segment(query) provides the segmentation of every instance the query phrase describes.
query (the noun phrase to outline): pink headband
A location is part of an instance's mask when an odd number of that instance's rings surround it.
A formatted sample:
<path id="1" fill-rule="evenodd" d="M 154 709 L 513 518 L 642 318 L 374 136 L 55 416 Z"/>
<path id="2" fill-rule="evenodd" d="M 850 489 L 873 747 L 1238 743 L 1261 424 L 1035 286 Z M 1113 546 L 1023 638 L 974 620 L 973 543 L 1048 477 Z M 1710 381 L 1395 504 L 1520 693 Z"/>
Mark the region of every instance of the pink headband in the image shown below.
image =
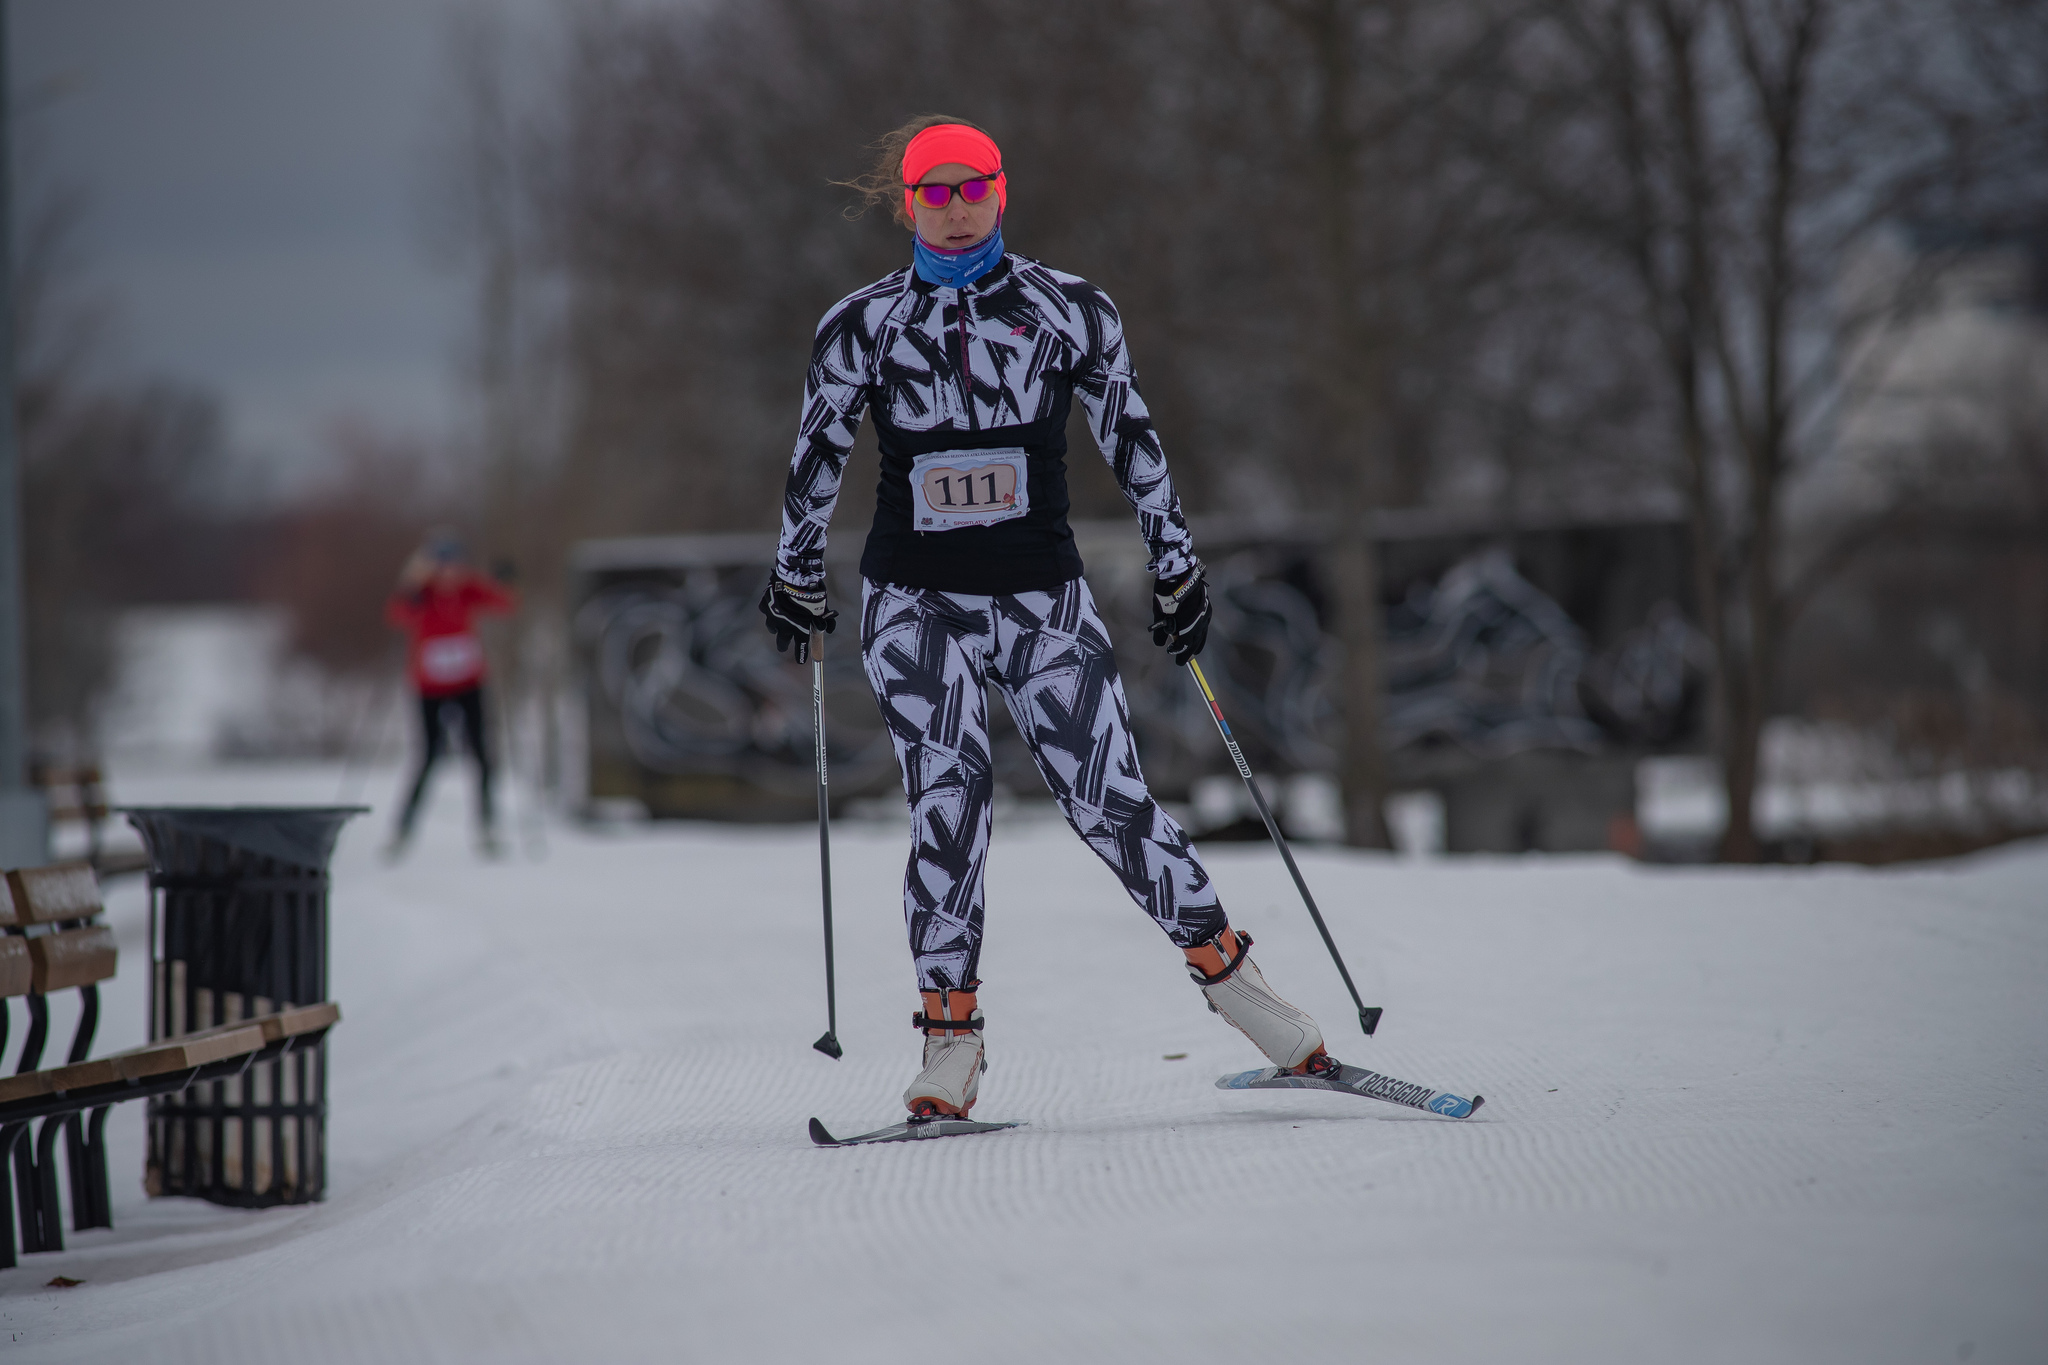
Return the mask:
<path id="1" fill-rule="evenodd" d="M 936 166 L 955 163 L 966 165 L 979 174 L 995 176 L 992 182 L 997 192 L 1000 212 L 1007 207 L 1006 178 L 1002 173 L 1002 159 L 998 146 L 985 133 L 962 124 L 938 124 L 925 129 L 912 138 L 905 151 L 902 164 L 902 174 L 906 186 L 917 184 Z M 907 187 L 904 192 L 904 213 L 915 218 L 911 191 Z"/>

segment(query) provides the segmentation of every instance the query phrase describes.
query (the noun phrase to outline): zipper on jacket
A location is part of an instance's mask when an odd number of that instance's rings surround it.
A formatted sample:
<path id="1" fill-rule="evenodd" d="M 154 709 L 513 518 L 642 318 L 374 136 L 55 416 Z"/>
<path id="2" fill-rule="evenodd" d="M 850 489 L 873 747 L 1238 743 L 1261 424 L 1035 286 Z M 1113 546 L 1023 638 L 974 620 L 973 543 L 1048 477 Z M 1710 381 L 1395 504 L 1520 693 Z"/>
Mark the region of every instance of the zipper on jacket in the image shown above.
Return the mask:
<path id="1" fill-rule="evenodd" d="M 969 350 L 968 313 L 968 298 L 963 288 L 955 291 L 958 299 L 960 346 L 960 374 L 963 403 L 970 430 L 978 429 L 972 400 Z"/>

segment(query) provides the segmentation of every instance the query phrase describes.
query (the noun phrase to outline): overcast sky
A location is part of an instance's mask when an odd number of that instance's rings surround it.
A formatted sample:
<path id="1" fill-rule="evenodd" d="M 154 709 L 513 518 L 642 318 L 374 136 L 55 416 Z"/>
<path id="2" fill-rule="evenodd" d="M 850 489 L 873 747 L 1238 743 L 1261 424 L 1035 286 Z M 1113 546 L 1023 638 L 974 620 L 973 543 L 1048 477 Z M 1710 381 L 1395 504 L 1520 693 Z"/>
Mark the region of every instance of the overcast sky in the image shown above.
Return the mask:
<path id="1" fill-rule="evenodd" d="M 445 70 L 444 37 L 453 0 L 12 0 L 11 63 L 23 188 L 55 182 L 82 188 L 90 203 L 80 242 L 90 284 L 116 307 L 110 364 L 124 373 L 161 373 L 214 389 L 225 402 L 235 444 L 296 474 L 318 460 L 325 424 L 347 414 L 430 435 L 448 429 L 458 409 L 455 371 L 466 314 L 462 279 L 430 253 L 423 200 L 432 176 L 435 120 L 449 109 L 436 90 Z M 504 0 L 503 8 L 532 17 L 536 4 Z"/>

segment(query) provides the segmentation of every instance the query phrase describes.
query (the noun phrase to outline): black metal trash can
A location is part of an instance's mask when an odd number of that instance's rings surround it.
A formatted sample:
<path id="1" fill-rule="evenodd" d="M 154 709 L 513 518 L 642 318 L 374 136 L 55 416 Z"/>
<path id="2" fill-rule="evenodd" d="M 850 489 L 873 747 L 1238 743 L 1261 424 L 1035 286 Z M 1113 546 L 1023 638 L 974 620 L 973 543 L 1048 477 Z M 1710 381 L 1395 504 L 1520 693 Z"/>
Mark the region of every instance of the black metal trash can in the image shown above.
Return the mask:
<path id="1" fill-rule="evenodd" d="M 150 859 L 150 1038 L 163 1039 L 328 998 L 328 861 L 341 825 L 367 807 L 250 807 L 122 808 L 144 839 Z M 148 1101 L 145 1186 L 150 1195 L 184 1195 L 243 1208 L 313 1202 L 324 1197 L 326 1044 L 317 1047 L 253 1066 L 239 1077 L 203 1083 Z"/>

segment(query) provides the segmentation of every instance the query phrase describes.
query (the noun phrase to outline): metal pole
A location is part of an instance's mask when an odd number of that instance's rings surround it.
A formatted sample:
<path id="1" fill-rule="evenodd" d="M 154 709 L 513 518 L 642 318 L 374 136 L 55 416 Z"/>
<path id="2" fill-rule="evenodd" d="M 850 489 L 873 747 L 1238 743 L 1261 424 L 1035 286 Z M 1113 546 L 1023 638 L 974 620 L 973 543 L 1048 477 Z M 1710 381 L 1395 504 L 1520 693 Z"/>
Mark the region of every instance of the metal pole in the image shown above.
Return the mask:
<path id="1" fill-rule="evenodd" d="M 0 866 L 31 866 L 47 862 L 47 816 L 42 794 L 28 784 L 27 759 L 28 722 L 25 681 L 24 551 L 20 497 L 21 480 L 15 409 L 11 127 L 9 117 L 11 97 L 8 80 L 8 5 L 0 0 Z"/>
<path id="2" fill-rule="evenodd" d="M 1213 719 L 1271 837 L 1281 854 L 1303 900 L 1357 1008 L 1360 1025 L 1366 1036 L 1374 1034 L 1384 1008 L 1365 1006 L 1326 924 L 1292 856 L 1290 848 L 1277 824 L 1225 719 L 1197 660 L 1189 658 L 1188 665 L 1207 703 Z"/>
<path id="3" fill-rule="evenodd" d="M 812 630 L 809 645 L 813 666 L 813 701 L 824 941 L 828 1008 L 828 1029 L 813 1045 L 815 1049 L 836 1060 L 844 1054 L 836 1035 L 836 992 L 832 908 L 832 885 L 829 845 L 829 815 L 826 738 L 823 711 L 824 685 L 821 632 Z"/>

